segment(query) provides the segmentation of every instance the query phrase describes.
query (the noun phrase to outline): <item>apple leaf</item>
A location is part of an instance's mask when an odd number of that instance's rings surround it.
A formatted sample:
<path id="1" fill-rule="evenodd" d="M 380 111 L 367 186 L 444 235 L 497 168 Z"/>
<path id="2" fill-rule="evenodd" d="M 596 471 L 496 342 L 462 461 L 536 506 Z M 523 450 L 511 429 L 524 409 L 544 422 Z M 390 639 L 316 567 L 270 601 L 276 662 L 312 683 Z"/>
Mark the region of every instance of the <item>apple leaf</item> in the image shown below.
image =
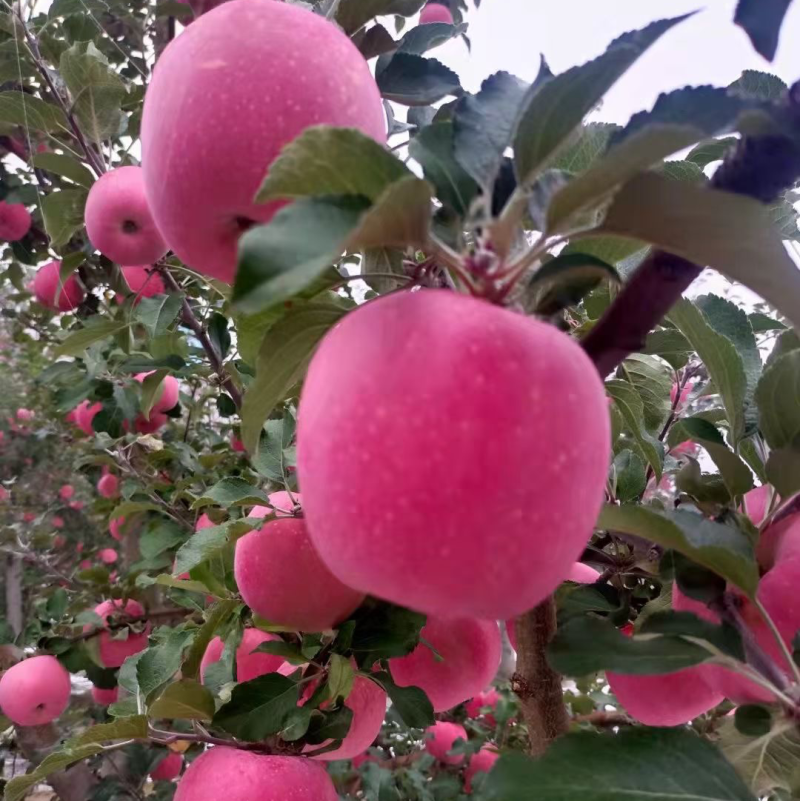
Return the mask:
<path id="1" fill-rule="evenodd" d="M 95 179 L 91 171 L 75 158 L 65 155 L 48 152 L 35 154 L 31 159 L 31 165 L 68 179 L 74 183 L 87 189 L 91 189 Z"/>
<path id="2" fill-rule="evenodd" d="M 409 53 L 398 52 L 391 57 L 388 63 L 377 75 L 377 82 L 383 98 L 402 105 L 411 106 L 427 106 L 450 95 L 461 95 L 462 89 L 457 74 L 437 60 Z"/>
<path id="3" fill-rule="evenodd" d="M 67 244 L 75 232 L 82 228 L 84 224 L 84 210 L 88 194 L 85 188 L 70 188 L 44 195 L 41 201 L 42 213 L 47 234 L 50 238 L 53 247 L 59 248 Z"/>
<path id="4" fill-rule="evenodd" d="M 756 389 L 755 396 L 759 413 L 759 427 L 770 447 L 776 449 L 792 445 L 800 433 L 800 405 L 797 400 L 800 396 L 800 350 L 796 349 L 788 352 L 773 361 L 765 371 Z"/>
<path id="5" fill-rule="evenodd" d="M 744 29 L 756 51 L 766 59 L 772 62 L 777 50 L 780 30 L 791 0 L 739 0 L 734 18 L 734 22 Z"/>
<path id="6" fill-rule="evenodd" d="M 352 34 L 359 30 L 365 23 L 378 16 L 389 15 L 397 15 L 407 17 L 417 13 L 425 5 L 425 0 L 341 0 L 336 11 L 335 20 L 348 34 Z"/>
<path id="7" fill-rule="evenodd" d="M 193 679 L 183 679 L 168 685 L 148 707 L 148 715 L 155 719 L 173 719 L 209 721 L 213 718 L 215 710 L 214 698 L 210 691 Z"/>
<path id="8" fill-rule="evenodd" d="M 21 126 L 26 129 L 48 133 L 66 133 L 70 130 L 67 119 L 59 107 L 44 101 L 26 92 L 14 91 L 0 92 L 0 122 Z"/>
<path id="9" fill-rule="evenodd" d="M 213 719 L 213 725 L 222 729 L 238 738 L 248 741 L 257 742 L 277 733 L 283 728 L 285 718 L 296 708 L 299 700 L 299 687 L 295 682 L 279 674 L 274 673 L 260 676 L 250 681 L 239 684 L 233 689 L 230 700 L 219 709 Z"/>

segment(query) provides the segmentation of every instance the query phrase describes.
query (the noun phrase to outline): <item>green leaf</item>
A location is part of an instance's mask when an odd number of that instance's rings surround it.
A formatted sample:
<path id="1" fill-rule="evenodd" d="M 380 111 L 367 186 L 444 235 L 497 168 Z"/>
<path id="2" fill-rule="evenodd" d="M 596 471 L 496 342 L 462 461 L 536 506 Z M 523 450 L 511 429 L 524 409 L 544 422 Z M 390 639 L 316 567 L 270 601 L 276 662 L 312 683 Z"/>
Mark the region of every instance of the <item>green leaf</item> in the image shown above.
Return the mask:
<path id="1" fill-rule="evenodd" d="M 258 449 L 251 459 L 251 463 L 254 469 L 269 480 L 284 484 L 286 483 L 287 461 L 287 452 L 294 434 L 294 419 L 288 415 L 281 419 L 268 420 L 262 431 L 258 445 Z"/>
<path id="2" fill-rule="evenodd" d="M 280 733 L 281 739 L 289 742 L 293 742 L 304 737 L 309 727 L 314 710 L 307 705 L 302 707 L 298 707 L 289 714 L 285 720 L 284 727 Z"/>
<path id="3" fill-rule="evenodd" d="M 741 77 L 728 86 L 728 91 L 733 94 L 745 98 L 768 101 L 777 101 L 789 90 L 787 84 L 776 75 L 754 70 L 744 70 Z"/>
<path id="4" fill-rule="evenodd" d="M 674 549 L 733 583 L 752 597 L 757 587 L 759 574 L 751 543 L 742 531 L 704 518 L 699 515 L 684 510 L 660 511 L 648 507 L 632 505 L 619 506 L 605 505 L 601 511 L 596 527 L 644 537 L 666 548 Z"/>
<path id="5" fill-rule="evenodd" d="M 722 398 L 731 432 L 733 441 L 738 442 L 745 434 L 746 427 L 744 406 L 747 395 L 747 377 L 742 356 L 730 339 L 714 330 L 704 313 L 687 299 L 681 299 L 673 308 L 668 317 L 684 335 L 702 360 Z"/>
<path id="6" fill-rule="evenodd" d="M 145 327 L 150 339 L 165 334 L 177 317 L 182 307 L 182 296 L 161 294 L 154 297 L 141 297 L 134 311 L 134 318 Z"/>
<path id="7" fill-rule="evenodd" d="M 254 200 L 259 203 L 288 198 L 315 197 L 330 195 L 359 195 L 375 202 L 389 185 L 412 174 L 404 164 L 373 139 L 355 129 L 318 126 L 308 129 L 284 148 L 279 156 L 272 164 Z"/>
<path id="8" fill-rule="evenodd" d="M 65 744 L 69 748 L 76 748 L 93 744 L 106 743 L 111 741 L 143 738 L 147 737 L 148 726 L 146 716 L 138 715 L 113 722 L 93 725 L 78 735 L 69 739 Z"/>
<path id="9" fill-rule="evenodd" d="M 118 133 L 122 119 L 121 105 L 127 93 L 125 85 L 117 73 L 111 69 L 105 56 L 90 42 L 78 42 L 60 55 L 60 73 L 72 97 L 72 108 L 84 133 L 91 141 L 99 144 Z"/>
<path id="10" fill-rule="evenodd" d="M 123 321 L 108 319 L 97 316 L 86 320 L 85 327 L 71 334 L 57 346 L 54 352 L 54 357 L 67 356 L 80 356 L 89 346 L 106 339 L 127 328 L 127 324 Z"/>
<path id="11" fill-rule="evenodd" d="M 384 99 L 406 106 L 426 106 L 438 101 L 449 95 L 459 95 L 462 91 L 458 75 L 437 60 L 408 53 L 397 52 L 390 60 L 384 69 L 377 74 L 377 84 Z"/>
<path id="12" fill-rule="evenodd" d="M 445 23 L 430 23 L 419 25 L 411 29 L 402 37 L 397 48 L 398 52 L 421 55 L 465 33 L 467 29 L 467 25 L 453 25 Z"/>
<path id="13" fill-rule="evenodd" d="M 577 238 L 566 246 L 559 255 L 567 255 L 575 253 L 581 253 L 594 256 L 614 266 L 623 276 L 627 276 L 643 261 L 649 250 L 649 246 L 644 243 L 634 240 L 617 237 L 599 237 Z"/>
<path id="14" fill-rule="evenodd" d="M 776 449 L 793 444 L 800 433 L 800 369 L 800 350 L 793 350 L 775 359 L 764 372 L 755 392 L 759 415 L 759 428 L 770 447 Z"/>
<path id="15" fill-rule="evenodd" d="M 231 337 L 228 328 L 228 320 L 224 315 L 214 312 L 211 316 L 208 323 L 207 328 L 210 340 L 214 348 L 220 359 L 224 361 L 229 351 L 231 343 Z"/>
<path id="16" fill-rule="evenodd" d="M 657 355 L 669 363 L 676 370 L 685 366 L 693 349 L 686 337 L 679 330 L 672 328 L 664 328 L 651 332 L 647 337 L 645 347 L 641 352 L 650 355 Z"/>
<path id="17" fill-rule="evenodd" d="M 277 733 L 282 729 L 286 718 L 297 706 L 299 698 L 299 688 L 296 683 L 281 675 L 273 673 L 260 676 L 250 681 L 237 685 L 233 690 L 230 701 L 222 706 L 217 712 L 213 720 L 214 727 L 218 727 L 243 740 L 257 742 Z"/>
<path id="18" fill-rule="evenodd" d="M 404 264 L 404 254 L 400 249 L 381 248 L 366 249 L 362 254 L 361 273 L 365 282 L 376 292 L 383 294 L 398 287 L 406 275 Z M 379 277 L 375 274 L 385 275 L 390 274 L 397 275 L 399 280 L 395 281 L 391 278 Z"/>
<path id="19" fill-rule="evenodd" d="M 0 92 L 0 122 L 21 126 L 25 129 L 47 133 L 64 133 L 70 130 L 67 120 L 60 108 L 25 92 L 13 91 Z"/>
<path id="20" fill-rule="evenodd" d="M 624 449 L 614 458 L 614 466 L 616 473 L 616 498 L 623 503 L 638 499 L 645 490 L 646 483 L 645 465 L 641 458 L 630 450 Z"/>
<path id="21" fill-rule="evenodd" d="M 716 625 L 699 617 L 692 612 L 679 612 L 671 610 L 652 611 L 637 629 L 640 634 L 657 634 L 702 640 L 710 643 L 723 653 L 741 662 L 746 660 L 742 637 L 734 627 L 728 624 Z M 720 592 L 724 590 L 724 584 L 721 580 Z"/>
<path id="22" fill-rule="evenodd" d="M 673 383 L 673 373 L 662 363 L 651 356 L 640 354 L 633 354 L 624 361 L 620 371 L 634 386 L 643 403 L 643 416 L 645 428 L 649 431 L 660 432 L 670 412 L 669 396 Z"/>
<path id="23" fill-rule="evenodd" d="M 656 480 L 660 481 L 663 463 L 663 447 L 657 439 L 646 430 L 644 419 L 644 404 L 635 387 L 627 381 L 613 379 L 606 382 L 606 390 L 614 401 L 616 407 L 620 412 L 640 454 L 652 468 L 656 476 Z"/>
<path id="24" fill-rule="evenodd" d="M 414 649 L 419 642 L 420 631 L 425 624 L 426 615 L 387 603 L 363 604 L 355 614 L 356 627 L 350 644 L 353 652 L 357 655 L 360 665 L 367 664 L 371 667 L 377 659 L 385 659 L 407 655 Z"/>
<path id="25" fill-rule="evenodd" d="M 610 139 L 613 134 L 622 129 L 619 125 L 608 123 L 593 122 L 584 125 L 568 146 L 561 150 L 551 165 L 555 169 L 563 170 L 575 174 L 585 172 L 606 150 Z"/>
<path id="26" fill-rule="evenodd" d="M 54 248 L 59 248 L 67 244 L 75 232 L 82 228 L 84 223 L 84 210 L 88 193 L 84 188 L 66 189 L 45 195 L 41 201 L 42 213 L 46 231 Z"/>
<path id="27" fill-rule="evenodd" d="M 154 719 L 176 719 L 209 721 L 213 718 L 215 711 L 214 698 L 210 691 L 193 679 L 183 679 L 167 686 L 154 702 L 148 708 L 148 715 Z"/>
<path id="28" fill-rule="evenodd" d="M 562 801 L 725 801 L 756 801 L 737 773 L 714 746 L 690 730 L 683 728 L 622 728 L 618 732 L 602 734 L 585 731 L 571 732 L 554 741 L 543 756 L 533 759 L 520 753 L 507 753 L 500 758 L 484 783 L 484 790 L 493 801 L 533 801 L 538 798 Z"/>
<path id="29" fill-rule="evenodd" d="M 472 202 L 478 193 L 479 187 L 456 159 L 454 148 L 454 131 L 452 122 L 447 121 L 432 124 L 422 129 L 409 143 L 409 155 L 422 166 L 424 177 L 436 187 L 436 195 L 442 203 L 451 208 L 462 217 L 466 215 Z"/>
<path id="30" fill-rule="evenodd" d="M 332 700 L 336 700 L 337 698 L 346 699 L 349 695 L 352 689 L 355 678 L 355 672 L 351 664 L 350 659 L 338 654 L 332 654 L 329 666 L 328 681 L 328 689 Z"/>
<path id="31" fill-rule="evenodd" d="M 393 707 L 402 719 L 406 726 L 413 728 L 425 728 L 434 724 L 434 714 L 432 704 L 423 690 L 415 686 L 399 687 L 388 672 L 383 671 L 371 674 L 368 676 L 385 690 L 392 702 Z"/>
<path id="32" fill-rule="evenodd" d="M 766 59 L 772 61 L 776 53 L 781 26 L 791 0 L 739 0 L 736 11 L 734 22 L 744 29 L 756 51 Z"/>
<path id="33" fill-rule="evenodd" d="M 140 692 L 146 697 L 154 691 L 171 680 L 180 669 L 183 651 L 192 632 L 182 631 L 174 631 L 168 635 L 166 639 L 151 646 L 143 653 L 136 666 L 136 676 Z"/>
<path id="34" fill-rule="evenodd" d="M 49 152 L 35 154 L 31 159 L 32 165 L 52 173 L 66 178 L 84 188 L 91 189 L 95 179 L 94 175 L 79 161 L 75 157 Z"/>
<path id="35" fill-rule="evenodd" d="M 369 21 L 377 16 L 390 15 L 410 16 L 418 12 L 425 5 L 425 0 L 341 0 L 336 11 L 335 19 L 348 35 L 353 34 Z"/>
<path id="36" fill-rule="evenodd" d="M 256 452 L 263 425 L 279 402 L 285 398 L 289 391 L 304 375 L 316 347 L 327 331 L 343 317 L 347 309 L 331 304 L 307 303 L 298 305 L 291 310 L 268 331 L 264 337 L 256 364 L 256 378 L 245 394 L 241 411 L 242 425 L 241 434 L 244 444 L 252 454 Z"/>
<path id="37" fill-rule="evenodd" d="M 174 575 L 180 575 L 191 570 L 198 565 L 208 561 L 219 555 L 231 542 L 235 542 L 238 537 L 250 530 L 250 524 L 242 521 L 237 521 L 203 529 L 197 532 L 185 542 L 177 552 L 173 571 Z"/>
<path id="38" fill-rule="evenodd" d="M 198 508 L 205 505 L 216 504 L 226 509 L 232 506 L 255 505 L 268 505 L 268 500 L 265 493 L 240 477 L 224 478 L 205 491 L 194 503 L 192 508 Z"/>
<path id="39" fill-rule="evenodd" d="M 530 185 L 535 177 L 568 143 L 570 136 L 583 119 L 636 60 L 664 33 L 687 16 L 654 22 L 641 30 L 627 33 L 612 42 L 604 54 L 585 64 L 573 68 L 539 85 L 533 84 L 524 101 L 514 140 L 514 157 L 518 180 L 521 185 Z"/>
<path id="40" fill-rule="evenodd" d="M 772 450 L 767 461 L 765 471 L 767 480 L 774 485 L 780 495 L 784 497 L 788 497 L 800 491 L 800 441 L 796 441 L 795 444 Z"/>
<path id="41" fill-rule="evenodd" d="M 800 227 L 798 227 L 798 223 L 800 216 L 793 202 L 789 193 L 785 193 L 769 205 L 769 212 L 772 223 L 779 236 L 783 239 L 796 240 L 800 239 Z"/>
<path id="42" fill-rule="evenodd" d="M 323 712 L 317 710 L 312 715 L 305 739 L 309 744 L 318 745 L 326 744 L 330 741 L 339 742 L 345 738 L 351 727 L 353 718 L 353 711 L 347 707 L 341 707 L 331 712 L 327 711 Z"/>
<path id="43" fill-rule="evenodd" d="M 708 265 L 747 286 L 784 314 L 796 325 L 800 325 L 800 273 L 786 251 L 781 239 L 770 222 L 768 208 L 757 201 L 740 195 L 667 179 L 654 173 L 645 173 L 637 176 L 623 186 L 615 196 L 601 228 L 610 233 L 642 239 L 699 264 Z"/>
<path id="44" fill-rule="evenodd" d="M 686 160 L 695 163 L 702 169 L 712 162 L 723 159 L 726 154 L 739 140 L 737 137 L 721 137 L 723 138 L 710 139 L 700 143 L 691 150 L 686 157 Z"/>
<path id="45" fill-rule="evenodd" d="M 232 617 L 239 606 L 239 602 L 234 600 L 224 600 L 213 603 L 205 612 L 205 621 L 195 635 L 181 668 L 181 673 L 184 679 L 198 679 L 199 670 L 202 659 L 210 642 L 216 634 L 218 629 Z M 203 529 L 194 536 L 201 534 Z"/>
<path id="46" fill-rule="evenodd" d="M 142 383 L 142 392 L 141 411 L 144 417 L 149 420 L 151 411 L 163 388 L 162 385 L 168 371 L 164 370 L 157 370 L 147 376 Z"/>
<path id="47" fill-rule="evenodd" d="M 308 662 L 308 658 L 304 655 L 298 647 L 292 644 L 278 640 L 262 642 L 255 650 L 254 653 L 266 653 L 283 657 L 288 661 L 296 665 L 302 665 Z"/>

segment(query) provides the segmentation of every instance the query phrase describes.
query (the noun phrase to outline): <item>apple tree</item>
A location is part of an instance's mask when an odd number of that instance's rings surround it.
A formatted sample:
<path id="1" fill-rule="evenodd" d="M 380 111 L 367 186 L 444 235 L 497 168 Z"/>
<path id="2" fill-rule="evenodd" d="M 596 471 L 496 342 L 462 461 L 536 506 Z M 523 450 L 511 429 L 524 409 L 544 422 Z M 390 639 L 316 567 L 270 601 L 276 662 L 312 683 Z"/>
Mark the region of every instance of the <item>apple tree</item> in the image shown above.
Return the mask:
<path id="1" fill-rule="evenodd" d="M 431 51 L 455 39 L 466 47 L 478 0 L 161 0 L 53 0 L 52 4 L 6 3 L 0 19 L 0 307 L 0 537 L 4 582 L 0 688 L 7 801 L 20 801 L 44 783 L 61 799 L 443 800 L 784 799 L 800 794 L 800 605 L 800 272 L 789 254 L 800 240 L 795 204 L 800 173 L 800 88 L 766 72 L 745 71 L 730 87 L 692 86 L 665 93 L 623 126 L 586 120 L 611 86 L 687 17 L 658 20 L 618 37 L 596 58 L 555 75 L 543 58 L 535 81 L 496 71 L 472 94 Z M 735 19 L 765 58 L 773 58 L 786 5 L 740 0 Z M 734 302 L 729 281 L 751 289 L 758 301 Z M 701 295 L 692 285 L 708 267 L 716 290 Z"/>

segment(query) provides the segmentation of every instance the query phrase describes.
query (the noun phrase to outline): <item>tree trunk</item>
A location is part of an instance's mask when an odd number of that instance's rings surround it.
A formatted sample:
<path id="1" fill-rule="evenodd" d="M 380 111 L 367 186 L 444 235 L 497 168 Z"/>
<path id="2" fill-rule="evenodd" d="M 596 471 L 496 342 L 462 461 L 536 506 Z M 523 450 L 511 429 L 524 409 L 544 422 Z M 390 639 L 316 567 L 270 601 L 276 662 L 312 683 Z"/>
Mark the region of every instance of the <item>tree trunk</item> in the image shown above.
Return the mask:
<path id="1" fill-rule="evenodd" d="M 24 626 L 23 611 L 23 592 L 22 588 L 23 568 L 22 559 L 18 556 L 10 555 L 6 558 L 5 575 L 5 595 L 6 619 L 16 637 L 20 634 Z"/>

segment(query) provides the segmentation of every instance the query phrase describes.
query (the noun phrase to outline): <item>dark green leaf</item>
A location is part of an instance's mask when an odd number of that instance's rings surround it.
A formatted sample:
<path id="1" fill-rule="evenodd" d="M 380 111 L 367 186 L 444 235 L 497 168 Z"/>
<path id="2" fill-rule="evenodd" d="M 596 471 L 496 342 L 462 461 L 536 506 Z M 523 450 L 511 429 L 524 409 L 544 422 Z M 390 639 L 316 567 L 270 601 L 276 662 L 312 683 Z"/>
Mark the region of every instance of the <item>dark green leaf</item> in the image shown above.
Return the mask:
<path id="1" fill-rule="evenodd" d="M 754 704 L 748 704 L 737 707 L 735 711 L 735 725 L 737 730 L 742 734 L 752 737 L 759 737 L 770 733 L 772 726 L 772 715 L 770 709 L 766 707 Z"/>
<path id="2" fill-rule="evenodd" d="M 423 6 L 426 0 L 341 0 L 336 11 L 335 20 L 349 34 L 353 34 L 374 17 L 386 15 L 399 15 L 407 17 L 417 13 Z"/>
<path id="3" fill-rule="evenodd" d="M 21 126 L 25 129 L 49 133 L 65 133 L 70 130 L 67 120 L 60 108 L 25 92 L 13 91 L 0 92 L 0 122 Z"/>
<path id="4" fill-rule="evenodd" d="M 135 308 L 134 315 L 135 319 L 143 325 L 152 339 L 165 333 L 176 319 L 182 307 L 182 297 L 178 295 L 170 295 L 163 294 L 153 297 L 142 297 Z"/>
<path id="5" fill-rule="evenodd" d="M 331 712 L 317 712 L 311 717 L 310 722 L 305 738 L 308 743 L 314 745 L 320 745 L 332 740 L 337 741 L 342 741 L 351 728 L 353 717 L 353 711 L 349 708 L 344 706 Z"/>
<path id="6" fill-rule="evenodd" d="M 400 40 L 397 50 L 401 53 L 409 53 L 417 55 L 422 55 L 428 51 L 441 45 L 465 32 L 467 26 L 460 26 L 443 23 L 428 23 L 430 24 L 419 25 L 409 30 Z"/>
<path id="7" fill-rule="evenodd" d="M 437 60 L 406 53 L 396 53 L 385 68 L 377 75 L 377 83 L 383 97 L 390 101 L 409 106 L 426 106 L 438 101 L 449 95 L 459 95 L 462 91 L 458 75 Z"/>
<path id="8" fill-rule="evenodd" d="M 214 698 L 210 691 L 197 682 L 191 679 L 183 679 L 167 686 L 154 702 L 148 707 L 148 713 L 151 718 L 160 719 L 171 719 L 210 721 L 214 715 L 215 709 Z"/>
<path id="9" fill-rule="evenodd" d="M 163 641 L 148 648 L 137 661 L 136 674 L 139 689 L 145 697 L 172 679 L 180 668 L 181 664 L 183 651 L 188 642 L 191 632 L 183 631 L 174 631 Z"/>
<path id="10" fill-rule="evenodd" d="M 652 355 L 656 355 L 667 361 L 675 370 L 680 369 L 687 364 L 689 356 L 693 351 L 691 344 L 681 332 L 673 328 L 664 328 L 651 332 L 647 337 L 645 347 L 641 353 Z"/>
<path id="11" fill-rule="evenodd" d="M 195 501 L 193 508 L 211 504 L 216 504 L 226 509 L 232 506 L 268 504 L 267 496 L 261 490 L 238 477 L 224 478 L 207 490 Z"/>
<path id="12" fill-rule="evenodd" d="M 645 465 L 641 458 L 630 450 L 624 449 L 614 458 L 614 466 L 616 473 L 616 498 L 623 503 L 638 499 L 644 491 L 646 484 Z"/>
<path id="13" fill-rule="evenodd" d="M 793 444 L 800 432 L 800 359 L 800 349 L 789 352 L 774 360 L 764 372 L 755 392 L 759 415 L 759 427 L 767 442 L 773 448 L 780 448 Z"/>
<path id="14" fill-rule="evenodd" d="M 728 91 L 733 94 L 745 98 L 769 101 L 775 101 L 781 98 L 788 89 L 787 83 L 775 75 L 754 70 L 744 70 L 740 78 L 728 86 Z"/>
<path id="15" fill-rule="evenodd" d="M 370 678 L 375 681 L 385 690 L 392 702 L 393 706 L 402 719 L 406 726 L 414 728 L 425 728 L 433 724 L 434 720 L 433 708 L 431 703 L 424 691 L 418 687 L 413 686 L 401 687 L 396 685 L 389 672 L 370 673 Z"/>
<path id="16" fill-rule="evenodd" d="M 739 0 L 736 11 L 734 22 L 745 30 L 757 52 L 771 62 L 774 57 L 777 49 L 781 25 L 792 0 Z"/>
<path id="17" fill-rule="evenodd" d="M 59 248 L 67 244 L 77 230 L 83 227 L 84 221 L 84 210 L 88 192 L 83 188 L 69 188 L 43 196 L 41 203 L 46 232 L 50 238 L 53 247 Z"/>
<path id="18" fill-rule="evenodd" d="M 86 320 L 84 327 L 72 333 L 55 348 L 54 357 L 65 356 L 80 356 L 92 344 L 102 341 L 127 328 L 127 324 L 123 321 L 108 319 L 97 316 Z"/>
<path id="19" fill-rule="evenodd" d="M 220 359 L 224 360 L 229 350 L 231 343 L 231 337 L 228 328 L 228 322 L 227 318 L 220 314 L 215 312 L 209 319 L 208 328 L 209 337 L 214 348 Z"/>
<path id="20" fill-rule="evenodd" d="M 257 742 L 277 733 L 283 728 L 284 721 L 297 706 L 299 698 L 299 689 L 296 683 L 279 674 L 273 673 L 260 676 L 250 681 L 237 685 L 233 690 L 230 701 L 222 706 L 217 712 L 213 720 L 214 725 L 243 740 Z"/>
<path id="21" fill-rule="evenodd" d="M 642 399 L 634 386 L 629 382 L 615 379 L 606 382 L 606 390 L 613 399 L 616 407 L 621 414 L 639 452 L 643 459 L 653 468 L 657 481 L 661 478 L 663 462 L 663 445 L 645 428 L 644 413 L 644 405 Z"/>
<path id="22" fill-rule="evenodd" d="M 721 137 L 723 138 L 710 139 L 700 143 L 693 148 L 686 157 L 686 160 L 694 163 L 702 168 L 715 161 L 721 160 L 732 146 L 733 147 L 739 140 L 735 137 Z"/>
<path id="23" fill-rule="evenodd" d="M 95 180 L 93 174 L 79 161 L 75 157 L 48 152 L 35 154 L 31 160 L 32 165 L 52 173 L 66 178 L 84 188 L 90 189 Z"/>

